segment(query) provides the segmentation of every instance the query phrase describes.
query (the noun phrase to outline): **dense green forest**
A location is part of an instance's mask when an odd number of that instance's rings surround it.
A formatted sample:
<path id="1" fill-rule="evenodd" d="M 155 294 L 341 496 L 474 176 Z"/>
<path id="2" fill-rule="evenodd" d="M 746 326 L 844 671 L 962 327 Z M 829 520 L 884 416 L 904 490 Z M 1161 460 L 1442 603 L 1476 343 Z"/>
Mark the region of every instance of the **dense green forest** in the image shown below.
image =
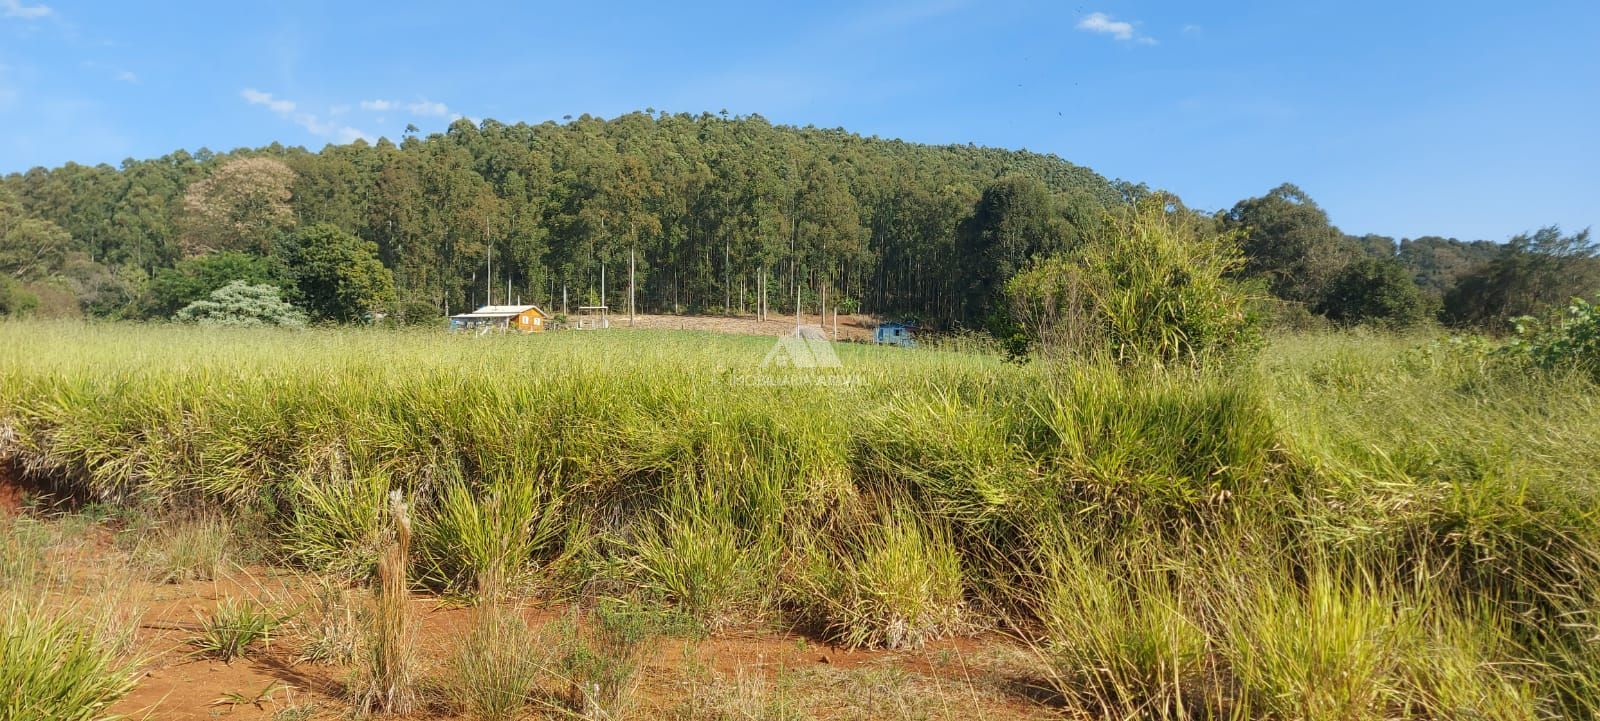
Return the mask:
<path id="1" fill-rule="evenodd" d="M 665 114 L 646 110 L 609 120 L 589 117 L 532 125 L 458 121 L 444 133 L 329 146 L 318 152 L 278 145 L 223 153 L 178 151 L 156 159 L 16 172 L 0 182 L 0 313 L 164 319 L 234 281 L 272 285 L 313 318 L 347 322 L 377 311 L 420 322 L 482 303 L 521 299 L 555 309 L 599 302 L 625 308 L 630 258 L 636 270 L 636 301 L 641 312 L 752 312 L 761 308 L 791 313 L 796 302 L 912 318 L 932 327 L 985 327 L 1002 313 L 1000 287 L 1027 266 L 1080 244 L 1111 210 L 1153 193 L 1144 185 L 1112 180 L 1052 155 L 964 145 L 931 146 L 861 136 L 841 130 L 775 126 L 759 116 Z M 1240 277 L 1280 300 L 1285 317 L 1404 324 L 1432 318 L 1488 326 L 1600 288 L 1600 272 L 1587 231 L 1566 237 L 1553 227 L 1505 242 L 1346 236 L 1301 190 L 1287 184 L 1213 216 L 1168 205 L 1241 244 L 1246 260 Z"/>

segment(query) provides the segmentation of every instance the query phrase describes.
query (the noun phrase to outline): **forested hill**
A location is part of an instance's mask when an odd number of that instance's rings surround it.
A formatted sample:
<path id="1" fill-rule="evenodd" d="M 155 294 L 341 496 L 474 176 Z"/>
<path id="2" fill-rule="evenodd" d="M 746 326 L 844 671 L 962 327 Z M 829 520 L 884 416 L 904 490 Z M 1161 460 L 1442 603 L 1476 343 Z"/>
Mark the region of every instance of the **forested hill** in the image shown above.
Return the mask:
<path id="1" fill-rule="evenodd" d="M 793 307 L 796 285 L 809 306 L 824 291 L 846 306 L 949 322 L 979 279 L 961 260 L 960 237 L 990 191 L 992 222 L 1008 223 L 1007 208 L 1021 203 L 1063 238 L 1072 234 L 1072 220 L 1119 201 L 1127 187 L 1052 155 L 963 145 L 931 146 L 857 135 L 843 130 L 774 125 L 759 116 L 635 113 L 608 120 L 590 117 L 532 125 L 458 121 L 442 134 L 329 146 L 318 152 L 278 145 L 223 153 L 179 151 L 153 160 L 126 160 L 120 167 L 69 165 L 5 176 L 4 186 L 23 216 L 57 225 L 65 233 L 39 242 L 54 244 L 87 310 L 118 315 L 171 313 L 175 264 L 189 277 L 261 271 L 293 230 L 326 222 L 375 244 L 401 302 L 455 311 L 482 301 L 492 245 L 494 298 L 515 297 L 559 307 L 564 285 L 574 306 L 599 300 L 601 268 L 606 268 L 606 302 L 622 308 L 630 250 L 636 257 L 640 309 L 688 311 L 753 307 L 765 272 L 771 308 Z M 139 289 L 154 279 L 157 298 Z"/>
<path id="2" fill-rule="evenodd" d="M 762 290 L 773 312 L 830 308 L 912 318 L 928 326 L 996 327 L 1009 308 L 1002 302 L 1006 283 L 1042 258 L 1077 252 L 1106 231 L 1107 210 L 1151 193 L 1145 186 L 1111 180 L 1052 155 L 963 145 L 929 146 L 809 127 L 774 126 L 759 116 L 673 115 L 639 112 L 608 120 L 589 117 L 536 125 L 457 121 L 444 133 L 334 146 L 315 152 L 278 145 L 219 154 L 203 150 L 111 166 L 36 168 L 0 181 L 0 314 L 77 315 L 118 318 L 167 318 L 237 281 L 256 288 L 247 297 L 279 296 L 316 319 L 343 323 L 381 311 L 417 323 L 484 303 L 521 299 L 555 309 L 600 303 L 626 308 L 630 258 L 636 268 L 638 308 L 647 312 L 748 312 L 759 308 Z M 1284 301 L 1281 311 L 1346 323 L 1404 325 L 1436 317 L 1447 322 L 1505 329 L 1510 319 L 1600 291 L 1600 250 L 1587 231 L 1565 236 L 1553 227 L 1505 242 L 1345 235 L 1305 192 L 1288 183 L 1212 216 L 1167 204 L 1206 233 L 1228 233 L 1245 257 L 1237 275 Z"/>

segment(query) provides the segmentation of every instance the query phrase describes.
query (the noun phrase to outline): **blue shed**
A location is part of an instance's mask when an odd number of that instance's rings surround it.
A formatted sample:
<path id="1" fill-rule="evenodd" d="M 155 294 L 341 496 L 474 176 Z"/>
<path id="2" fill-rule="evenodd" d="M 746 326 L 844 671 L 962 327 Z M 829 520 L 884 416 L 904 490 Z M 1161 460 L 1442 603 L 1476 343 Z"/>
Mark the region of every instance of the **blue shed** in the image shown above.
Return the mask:
<path id="1" fill-rule="evenodd" d="M 880 344 L 887 344 L 905 347 L 915 347 L 913 336 L 913 327 L 906 324 L 894 322 L 880 324 L 876 327 L 874 335 L 874 342 Z"/>

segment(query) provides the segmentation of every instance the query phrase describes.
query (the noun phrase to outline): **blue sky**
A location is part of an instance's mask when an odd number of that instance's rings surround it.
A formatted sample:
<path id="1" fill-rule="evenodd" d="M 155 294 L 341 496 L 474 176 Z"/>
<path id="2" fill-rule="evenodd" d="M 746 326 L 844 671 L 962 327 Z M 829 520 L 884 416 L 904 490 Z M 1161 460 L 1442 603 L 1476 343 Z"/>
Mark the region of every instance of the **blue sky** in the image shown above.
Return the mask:
<path id="1" fill-rule="evenodd" d="M 93 163 L 156 156 L 178 148 L 255 146 L 277 141 L 316 148 L 356 136 L 397 138 L 407 123 L 441 131 L 453 116 L 534 122 L 587 113 L 609 117 L 634 109 L 759 113 L 776 122 L 830 127 L 930 143 L 967 142 L 1051 152 L 1106 174 L 1174 190 L 1193 206 L 1216 210 L 1290 180 L 1308 191 L 1346 232 L 1496 239 L 1555 222 L 1573 230 L 1600 222 L 1600 2 L 1018 2 L 1011 0 L 910 0 L 876 3 L 715 2 L 682 7 L 677 3 L 381 3 L 80 2 L 73 0 L 0 0 L 0 174 L 71 161 Z"/>

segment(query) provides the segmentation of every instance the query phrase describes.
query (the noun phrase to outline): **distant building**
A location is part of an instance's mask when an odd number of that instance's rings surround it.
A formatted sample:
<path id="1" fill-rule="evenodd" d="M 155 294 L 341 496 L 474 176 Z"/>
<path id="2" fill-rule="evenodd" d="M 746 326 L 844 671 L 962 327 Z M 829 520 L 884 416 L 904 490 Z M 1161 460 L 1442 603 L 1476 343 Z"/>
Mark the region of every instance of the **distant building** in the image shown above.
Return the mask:
<path id="1" fill-rule="evenodd" d="M 903 323 L 891 322 L 879 324 L 876 328 L 874 334 L 874 343 L 885 344 L 907 347 L 915 346 L 913 335 L 913 327 Z"/>
<path id="2" fill-rule="evenodd" d="M 544 331 L 548 316 L 535 305 L 487 305 L 469 313 L 454 315 L 449 318 L 449 330 L 454 331 L 477 330 L 493 330 L 507 332 L 535 333 Z"/>

